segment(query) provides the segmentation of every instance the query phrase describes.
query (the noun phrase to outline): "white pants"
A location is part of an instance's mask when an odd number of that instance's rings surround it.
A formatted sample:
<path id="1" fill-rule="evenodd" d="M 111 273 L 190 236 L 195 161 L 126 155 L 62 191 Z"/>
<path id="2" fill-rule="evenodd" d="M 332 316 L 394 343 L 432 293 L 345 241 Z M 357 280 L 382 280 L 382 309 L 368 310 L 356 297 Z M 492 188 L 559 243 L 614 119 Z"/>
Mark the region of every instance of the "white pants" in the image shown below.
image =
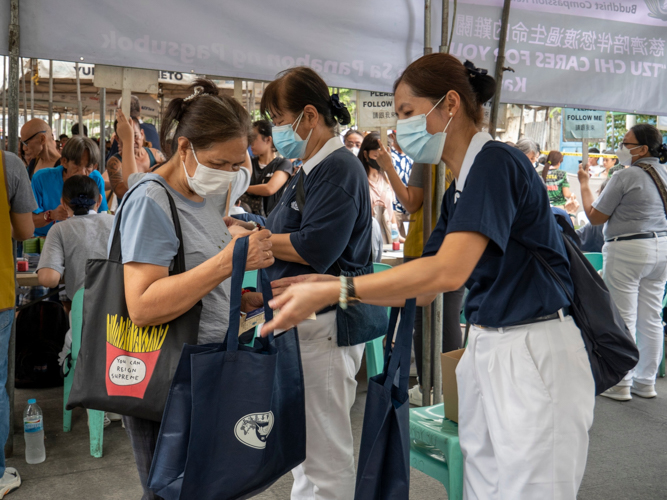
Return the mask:
<path id="1" fill-rule="evenodd" d="M 294 478 L 291 500 L 351 500 L 354 496 L 355 476 L 354 456 L 350 412 L 356 396 L 356 375 L 359 370 L 364 349 L 364 344 L 348 347 L 338 347 L 335 311 L 317 316 L 317 321 L 304 321 L 298 328 L 305 387 L 306 419 L 306 460 L 292 471 Z"/>
<path id="2" fill-rule="evenodd" d="M 464 459 L 464 500 L 575 500 L 585 469 L 589 439 L 588 432 L 593 422 L 595 389 L 587 353 L 579 330 L 571 317 L 504 329 L 471 328 L 468 346 L 456 370 L 459 395 L 459 437 Z"/>
<path id="3" fill-rule="evenodd" d="M 662 302 L 667 281 L 667 237 L 657 238 L 610 242 L 606 243 L 603 248 L 604 260 L 603 274 L 606 285 L 628 328 L 636 340 L 640 355 L 639 361 L 635 369 L 629 372 L 619 385 L 630 386 L 633 380 L 643 384 L 654 385 L 663 350 L 664 335 L 661 318 Z"/>

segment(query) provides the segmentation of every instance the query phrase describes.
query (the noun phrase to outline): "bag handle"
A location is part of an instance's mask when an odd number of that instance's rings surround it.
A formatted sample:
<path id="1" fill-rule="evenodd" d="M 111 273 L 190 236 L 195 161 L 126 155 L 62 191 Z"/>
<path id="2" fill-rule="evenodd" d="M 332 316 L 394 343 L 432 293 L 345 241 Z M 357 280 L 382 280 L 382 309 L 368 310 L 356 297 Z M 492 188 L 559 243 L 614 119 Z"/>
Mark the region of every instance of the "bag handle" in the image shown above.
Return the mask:
<path id="1" fill-rule="evenodd" d="M 249 247 L 249 236 L 245 236 L 237 239 L 234 247 L 232 265 L 230 309 L 230 314 L 226 339 L 228 351 L 237 351 L 239 346 L 238 335 L 239 337 L 241 309 L 241 303 L 243 283 L 247 260 L 247 255 Z M 258 291 L 260 288 L 264 301 L 265 321 L 270 321 L 273 317 L 273 312 L 268 305 L 269 301 L 273 299 L 272 292 L 269 279 L 264 269 L 259 269 L 257 275 Z M 273 334 L 270 334 L 267 339 L 270 343 L 273 339 Z"/>
<path id="2" fill-rule="evenodd" d="M 661 197 L 666 216 L 667 218 L 667 189 L 665 186 L 664 182 L 660 179 L 659 175 L 653 166 L 647 163 L 639 163 L 635 166 L 642 168 L 651 177 L 657 188 Z"/>
<path id="3" fill-rule="evenodd" d="M 386 338 L 385 355 L 385 369 L 386 375 L 384 383 L 385 389 L 390 390 L 394 382 L 396 376 L 396 372 L 400 369 L 398 388 L 407 392 L 409 381 L 409 372 L 412 337 L 412 332 L 414 325 L 414 317 L 416 309 L 416 299 L 408 299 L 403 308 L 392 308 L 389 325 Z M 396 336 L 396 343 L 392 348 L 392 342 L 399 310 L 401 314 L 401 319 Z"/>
<path id="4" fill-rule="evenodd" d="M 179 241 L 179 247 L 174 258 L 174 265 L 170 275 L 177 275 L 185 272 L 185 266 L 184 245 L 180 221 L 175 203 L 167 187 L 160 181 L 156 179 L 147 179 L 142 181 L 132 188 L 130 192 L 126 193 L 125 199 L 140 185 L 146 182 L 155 182 L 163 187 L 168 198 L 172 218 L 176 234 Z M 122 254 L 120 228 L 122 213 L 122 209 L 123 203 L 116 214 L 116 220 L 109 258 L 110 261 L 122 263 Z"/>

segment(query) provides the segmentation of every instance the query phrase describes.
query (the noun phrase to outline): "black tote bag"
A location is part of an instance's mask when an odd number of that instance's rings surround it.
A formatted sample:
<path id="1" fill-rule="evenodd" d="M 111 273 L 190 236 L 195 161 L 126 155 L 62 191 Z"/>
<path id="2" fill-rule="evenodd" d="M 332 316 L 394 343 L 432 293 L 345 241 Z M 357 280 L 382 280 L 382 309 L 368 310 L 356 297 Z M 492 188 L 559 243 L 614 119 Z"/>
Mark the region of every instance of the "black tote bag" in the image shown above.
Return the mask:
<path id="1" fill-rule="evenodd" d="M 124 272 L 121 253 L 120 219 L 122 215 L 122 205 L 116 222 L 109 259 L 88 260 L 86 272 L 81 347 L 74 376 L 73 384 L 67 406 L 68 410 L 78 407 L 106 411 L 157 421 L 161 421 L 171 382 L 177 367 L 183 344 L 196 344 L 202 306 L 201 301 L 183 315 L 165 324 L 143 328 L 135 326 L 130 319 L 125 299 Z M 185 252 L 178 213 L 173 198 L 165 187 L 177 236 L 180 243 L 170 276 L 185 272 Z M 151 179 L 143 182 L 156 182 L 161 185 L 159 181 Z"/>
<path id="2" fill-rule="evenodd" d="M 545 268 L 564 291 L 570 302 L 570 313 L 581 331 L 583 340 L 586 347 L 598 395 L 619 383 L 628 372 L 635 367 L 639 359 L 639 351 L 603 280 L 579 249 L 570 241 L 566 235 L 562 234 L 570 265 L 570 274 L 574 287 L 574 296 L 571 295 L 556 272 L 537 251 L 529 248 L 530 252 Z"/>
<path id="3" fill-rule="evenodd" d="M 243 276 L 246 263 L 248 239 L 244 237 L 236 241 L 234 251 L 229 328 L 224 343 L 184 347 L 167 403 L 148 480 L 148 487 L 165 500 L 189 499 L 206 500 L 227 500 L 249 498 L 266 489 L 279 478 L 306 459 L 306 432 L 304 386 L 298 335 L 296 327 L 276 337 L 257 338 L 252 346 L 241 346 L 238 341 Z M 259 270 L 258 277 L 266 305 L 272 298 L 270 284 L 264 270 Z M 264 308 L 266 321 L 270 321 L 274 315 L 268 305 Z"/>
<path id="4" fill-rule="evenodd" d="M 410 465 L 409 402 L 408 390 L 412 335 L 416 306 L 416 299 L 407 300 L 404 309 L 392 308 L 386 340 L 384 369 L 382 374 L 372 377 L 369 381 L 362 433 L 355 491 L 355 500 L 407 500 L 409 496 Z M 392 342 L 399 311 L 402 314 L 393 349 Z"/>

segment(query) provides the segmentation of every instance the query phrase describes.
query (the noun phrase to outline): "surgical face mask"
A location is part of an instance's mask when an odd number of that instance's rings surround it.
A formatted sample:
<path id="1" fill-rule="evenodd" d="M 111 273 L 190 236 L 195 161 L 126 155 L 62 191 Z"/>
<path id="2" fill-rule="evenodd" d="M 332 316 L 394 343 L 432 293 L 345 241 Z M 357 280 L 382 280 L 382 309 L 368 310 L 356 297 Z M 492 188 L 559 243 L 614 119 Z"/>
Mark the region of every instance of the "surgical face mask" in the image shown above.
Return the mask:
<path id="1" fill-rule="evenodd" d="M 617 154 L 619 161 L 619 163 L 623 165 L 628 166 L 632 165 L 632 156 L 631 151 L 642 146 L 637 146 L 633 148 L 628 149 L 625 145 L 621 145 L 621 147 L 617 150 Z"/>
<path id="2" fill-rule="evenodd" d="M 221 170 L 208 167 L 200 163 L 192 146 L 191 149 L 197 165 L 194 176 L 190 177 L 183 161 L 183 165 L 188 185 L 194 192 L 203 198 L 215 195 L 222 195 L 227 194 L 231 183 L 235 180 L 238 172 Z"/>
<path id="3" fill-rule="evenodd" d="M 302 112 L 294 123 L 280 126 L 273 126 L 272 133 L 274 145 L 280 154 L 285 158 L 290 159 L 301 158 L 304 156 L 309 138 L 312 134 L 312 129 L 305 140 L 300 138 L 296 132 L 304 113 Z"/>
<path id="4" fill-rule="evenodd" d="M 381 168 L 375 159 L 369 159 L 369 165 L 373 168 L 381 172 L 382 170 Z"/>
<path id="5" fill-rule="evenodd" d="M 443 101 L 444 95 L 431 109 L 427 114 L 423 114 L 397 121 L 397 140 L 404 153 L 408 155 L 416 163 L 436 164 L 440 162 L 446 138 L 446 131 L 453 117 L 451 117 L 443 131 L 433 135 L 427 132 L 427 116 Z"/>
<path id="6" fill-rule="evenodd" d="M 349 150 L 356 156 L 358 156 L 360 149 L 356 147 L 353 147 Z"/>

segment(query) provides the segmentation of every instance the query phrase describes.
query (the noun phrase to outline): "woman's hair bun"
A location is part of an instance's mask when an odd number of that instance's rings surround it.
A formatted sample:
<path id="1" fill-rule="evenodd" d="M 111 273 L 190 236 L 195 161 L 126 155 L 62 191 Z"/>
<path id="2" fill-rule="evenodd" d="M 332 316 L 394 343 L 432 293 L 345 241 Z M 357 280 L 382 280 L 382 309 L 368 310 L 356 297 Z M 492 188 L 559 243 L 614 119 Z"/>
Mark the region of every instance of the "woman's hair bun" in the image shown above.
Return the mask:
<path id="1" fill-rule="evenodd" d="M 659 162 L 663 164 L 667 162 L 667 146 L 663 142 L 658 149 L 658 154 Z"/>
<path id="2" fill-rule="evenodd" d="M 494 78 L 488 75 L 488 70 L 484 69 L 478 68 L 470 61 L 466 60 L 464 66 L 468 72 L 469 79 L 479 105 L 486 103 L 489 100 L 495 95 L 496 87 L 496 82 Z"/>
<path id="3" fill-rule="evenodd" d="M 337 122 L 341 125 L 347 125 L 351 123 L 351 117 L 349 112 L 345 104 L 341 102 L 338 94 L 331 94 L 331 107 L 333 116 Z"/>

